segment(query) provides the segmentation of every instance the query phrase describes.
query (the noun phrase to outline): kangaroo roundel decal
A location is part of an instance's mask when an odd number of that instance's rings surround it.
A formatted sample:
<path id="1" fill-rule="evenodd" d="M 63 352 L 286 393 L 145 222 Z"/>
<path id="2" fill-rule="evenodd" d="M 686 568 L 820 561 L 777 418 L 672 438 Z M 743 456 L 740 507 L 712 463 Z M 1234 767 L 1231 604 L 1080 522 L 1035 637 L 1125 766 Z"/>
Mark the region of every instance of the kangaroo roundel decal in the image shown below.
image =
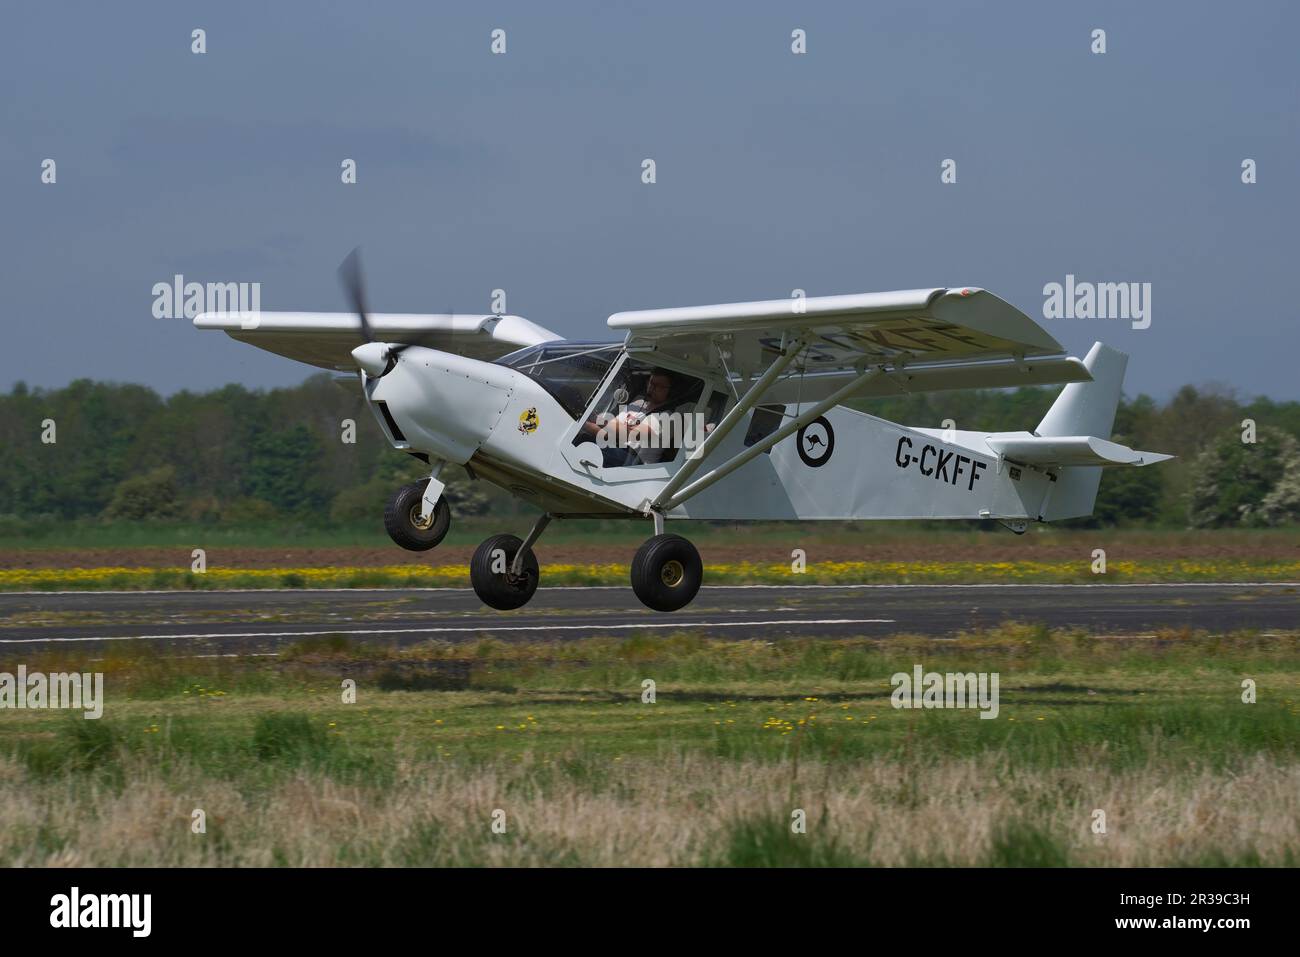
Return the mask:
<path id="1" fill-rule="evenodd" d="M 819 417 L 812 422 L 800 429 L 797 434 L 796 439 L 800 458 L 807 466 L 815 468 L 824 465 L 832 455 L 834 448 L 834 433 L 829 421 L 824 417 Z"/>

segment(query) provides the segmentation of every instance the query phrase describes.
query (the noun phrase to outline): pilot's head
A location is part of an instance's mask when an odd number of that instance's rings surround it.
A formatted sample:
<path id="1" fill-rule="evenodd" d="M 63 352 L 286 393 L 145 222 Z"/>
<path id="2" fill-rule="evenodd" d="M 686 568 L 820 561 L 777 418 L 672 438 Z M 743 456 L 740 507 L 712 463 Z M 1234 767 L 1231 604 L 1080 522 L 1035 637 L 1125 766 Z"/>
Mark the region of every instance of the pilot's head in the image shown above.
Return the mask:
<path id="1" fill-rule="evenodd" d="M 652 407 L 658 407 L 667 403 L 672 393 L 674 384 L 674 373 L 657 366 L 652 372 L 649 378 L 646 389 L 646 399 Z"/>

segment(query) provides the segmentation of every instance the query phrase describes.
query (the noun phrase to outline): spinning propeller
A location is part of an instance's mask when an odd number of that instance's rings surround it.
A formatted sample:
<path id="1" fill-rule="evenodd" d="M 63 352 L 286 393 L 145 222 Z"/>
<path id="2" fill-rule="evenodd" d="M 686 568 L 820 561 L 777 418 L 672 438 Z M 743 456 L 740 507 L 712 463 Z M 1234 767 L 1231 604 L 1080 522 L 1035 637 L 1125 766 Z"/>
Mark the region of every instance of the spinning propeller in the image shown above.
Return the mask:
<path id="1" fill-rule="evenodd" d="M 375 341 L 365 302 L 364 282 L 360 261 L 359 248 L 354 248 L 343 261 L 338 270 L 341 283 L 359 319 L 359 326 L 363 344 L 352 351 L 352 355 L 358 366 L 372 377 L 379 378 L 392 369 L 397 356 L 408 347 L 407 343 L 392 344 Z"/>

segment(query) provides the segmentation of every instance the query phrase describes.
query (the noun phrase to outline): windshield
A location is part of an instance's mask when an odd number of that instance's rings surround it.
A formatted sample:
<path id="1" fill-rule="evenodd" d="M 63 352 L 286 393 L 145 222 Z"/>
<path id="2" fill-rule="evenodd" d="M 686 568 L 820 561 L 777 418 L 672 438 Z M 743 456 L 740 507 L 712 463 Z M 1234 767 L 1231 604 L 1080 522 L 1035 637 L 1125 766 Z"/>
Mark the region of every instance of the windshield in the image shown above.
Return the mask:
<path id="1" fill-rule="evenodd" d="M 582 415 L 593 395 L 622 349 L 623 343 L 565 340 L 532 346 L 499 358 L 495 362 L 521 372 L 538 382 L 555 398 L 570 416 L 576 419 Z"/>

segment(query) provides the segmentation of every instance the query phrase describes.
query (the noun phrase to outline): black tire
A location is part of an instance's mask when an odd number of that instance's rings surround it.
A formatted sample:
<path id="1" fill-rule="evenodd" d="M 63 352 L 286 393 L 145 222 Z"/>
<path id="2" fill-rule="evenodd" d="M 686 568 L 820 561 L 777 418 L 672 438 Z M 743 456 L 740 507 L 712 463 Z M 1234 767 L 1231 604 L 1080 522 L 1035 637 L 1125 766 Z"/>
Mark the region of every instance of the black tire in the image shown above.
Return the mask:
<path id="1" fill-rule="evenodd" d="M 530 548 L 524 556 L 522 576 L 518 579 L 511 578 L 508 572 L 523 541 L 513 535 L 503 534 L 490 537 L 479 546 L 470 562 L 471 585 L 483 603 L 498 610 L 511 610 L 521 607 L 531 599 L 539 584 L 540 572 L 537 559 Z M 496 559 L 496 568 L 505 567 L 505 572 L 494 570 L 494 551 L 503 553 Z"/>
<path id="2" fill-rule="evenodd" d="M 440 497 L 435 506 L 430 522 L 422 526 L 420 519 L 423 495 L 429 481 L 425 479 L 399 488 L 386 504 L 384 512 L 384 525 L 392 540 L 402 548 L 413 551 L 425 551 L 433 548 L 441 542 L 449 530 L 451 515 L 445 496 Z"/>
<path id="3" fill-rule="evenodd" d="M 631 567 L 631 578 L 633 590 L 641 602 L 654 611 L 668 612 L 677 610 L 692 602 L 702 584 L 703 568 L 698 551 L 692 543 L 678 535 L 662 534 L 648 539 L 636 552 Z"/>

